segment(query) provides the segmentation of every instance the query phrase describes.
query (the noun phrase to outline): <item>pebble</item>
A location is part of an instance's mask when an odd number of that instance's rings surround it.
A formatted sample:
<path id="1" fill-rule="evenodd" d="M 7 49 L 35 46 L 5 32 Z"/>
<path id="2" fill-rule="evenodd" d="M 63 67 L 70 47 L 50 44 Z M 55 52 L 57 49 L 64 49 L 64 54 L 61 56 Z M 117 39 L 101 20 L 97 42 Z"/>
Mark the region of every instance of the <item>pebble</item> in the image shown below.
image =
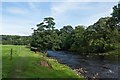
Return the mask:
<path id="1" fill-rule="evenodd" d="M 109 70 L 110 73 L 112 73 L 112 70 Z"/>
<path id="2" fill-rule="evenodd" d="M 94 79 L 96 78 L 94 77 L 93 77 Z"/>

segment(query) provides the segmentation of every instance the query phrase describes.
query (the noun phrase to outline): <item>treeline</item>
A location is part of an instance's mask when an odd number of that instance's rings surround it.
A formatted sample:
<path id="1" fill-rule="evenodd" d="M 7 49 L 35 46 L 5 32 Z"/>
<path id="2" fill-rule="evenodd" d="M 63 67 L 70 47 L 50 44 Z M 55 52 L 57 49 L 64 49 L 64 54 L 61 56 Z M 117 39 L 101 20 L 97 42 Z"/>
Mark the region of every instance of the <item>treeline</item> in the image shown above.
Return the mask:
<path id="1" fill-rule="evenodd" d="M 91 25 L 85 29 L 85 26 L 83 26 L 79 25 L 74 28 L 76 29 L 73 29 L 71 25 L 64 26 L 59 30 L 54 27 L 55 25 L 54 18 L 50 17 L 44 18 L 44 19 L 41 23 L 37 24 L 38 29 L 34 29 L 34 32 L 32 33 L 31 42 L 31 46 L 39 48 L 41 50 L 64 50 L 77 52 L 88 53 L 101 53 L 109 51 L 116 49 L 116 48 L 115 44 L 119 44 L 120 42 L 120 3 L 117 4 L 119 5 L 114 6 L 113 9 L 112 17 L 108 17 L 100 18 L 97 22 L 92 25 Z"/>
<path id="2" fill-rule="evenodd" d="M 40 23 L 36 25 L 37 27 L 38 28 L 33 30 L 35 31 L 32 33 L 32 36 L 26 36 L 8 35 L 1 35 L 0 39 L 2 42 L 2 44 L 22 45 L 26 45 L 30 44 L 32 47 L 36 47 L 40 50 L 63 50 L 76 52 L 85 53 L 102 53 L 113 50 L 117 49 L 116 44 L 120 44 L 120 3 L 117 4 L 117 5 L 113 7 L 113 10 L 112 17 L 108 17 L 100 18 L 97 22 L 92 25 L 91 25 L 86 28 L 85 27 L 87 26 L 79 25 L 74 27 L 76 28 L 74 28 L 70 25 L 62 26 L 64 27 L 59 30 L 54 28 L 55 24 L 54 18 L 50 17 L 44 18 L 44 20 Z"/>
<path id="3" fill-rule="evenodd" d="M 30 36 L 24 36 L 10 35 L 1 35 L 2 44 L 4 45 L 8 44 L 6 45 L 26 45 L 30 44 L 30 38 L 31 40 Z"/>

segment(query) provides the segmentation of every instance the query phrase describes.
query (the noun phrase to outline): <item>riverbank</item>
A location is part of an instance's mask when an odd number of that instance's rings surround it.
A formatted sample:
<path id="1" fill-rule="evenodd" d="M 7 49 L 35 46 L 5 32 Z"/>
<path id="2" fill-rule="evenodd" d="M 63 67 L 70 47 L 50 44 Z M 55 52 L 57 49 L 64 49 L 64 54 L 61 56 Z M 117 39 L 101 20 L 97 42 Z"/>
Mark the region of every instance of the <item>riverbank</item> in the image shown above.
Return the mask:
<path id="1" fill-rule="evenodd" d="M 71 53 L 71 54 L 82 55 L 86 56 L 86 57 L 98 55 L 99 56 L 110 56 L 117 57 L 118 60 L 120 60 L 120 57 L 117 56 L 120 56 L 120 43 L 117 44 L 113 44 L 115 45 L 115 49 L 110 51 L 107 51 L 103 53 L 83 53 L 71 51 L 65 51 Z"/>
<path id="2" fill-rule="evenodd" d="M 35 53 L 31 51 L 27 48 L 25 48 L 25 46 L 6 45 L 2 45 L 2 77 L 5 78 L 75 78 L 84 80 L 83 79 L 83 78 L 79 76 L 72 70 L 67 66 L 63 65 L 64 64 L 59 64 L 57 60 L 46 57 L 43 53 Z M 11 48 L 12 50 L 12 59 L 10 59 L 10 58 Z"/>
<path id="3" fill-rule="evenodd" d="M 58 60 L 59 63 L 64 64 L 68 66 L 76 72 L 77 74 L 82 75 L 86 78 L 89 79 L 89 78 L 93 79 L 96 78 L 101 79 L 99 78 L 104 79 L 104 78 L 108 79 L 112 79 L 110 78 L 117 79 L 119 77 L 118 74 L 119 70 L 118 68 L 120 65 L 119 61 L 118 63 L 118 58 L 113 56 L 105 56 L 95 55 L 87 56 L 75 54 L 73 54 L 70 52 L 71 53 L 64 51 L 66 52 L 62 51 L 46 51 L 48 52 L 48 56 L 49 56 Z"/>

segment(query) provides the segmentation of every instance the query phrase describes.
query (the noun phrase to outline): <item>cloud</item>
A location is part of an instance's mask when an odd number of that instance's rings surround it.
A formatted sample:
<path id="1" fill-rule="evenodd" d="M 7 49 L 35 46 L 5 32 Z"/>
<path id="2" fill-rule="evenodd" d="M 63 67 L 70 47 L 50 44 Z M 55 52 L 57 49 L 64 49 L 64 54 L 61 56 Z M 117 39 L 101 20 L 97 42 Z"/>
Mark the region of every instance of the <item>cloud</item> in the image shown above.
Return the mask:
<path id="1" fill-rule="evenodd" d="M 1 34 L 10 35 L 21 35 L 26 36 L 27 35 L 31 35 L 32 31 L 31 28 L 33 25 L 26 24 L 28 25 L 23 24 L 19 25 L 21 24 L 11 23 L 3 23 L 3 25 L 2 29 Z"/>
<path id="2" fill-rule="evenodd" d="M 28 2 L 29 7 L 33 10 L 37 10 L 35 11 L 39 10 L 38 7 L 39 7 L 39 3 L 35 2 Z"/>
<path id="3" fill-rule="evenodd" d="M 65 13 L 70 10 L 74 9 L 74 6 L 77 6 L 72 3 L 71 5 L 69 2 L 64 2 L 56 3 L 58 2 L 53 2 L 51 6 L 51 15 L 55 18 L 59 18 L 60 19 L 60 16 L 65 16 Z M 64 19 L 63 18 L 65 17 L 62 17 L 63 21 Z M 67 16 L 66 15 L 66 17 L 67 17 Z M 61 20 L 59 20 L 59 21 L 60 21 Z"/>
<path id="4" fill-rule="evenodd" d="M 119 2 L 119 0 L 2 0 L 2 2 Z"/>
<path id="5" fill-rule="evenodd" d="M 31 28 L 35 27 L 36 25 L 37 20 L 29 19 L 24 18 L 24 19 L 17 18 L 8 16 L 4 16 L 3 15 L 4 19 L 2 19 L 2 29 L 1 34 L 5 34 L 10 35 L 8 34 L 15 35 L 13 34 L 20 35 L 31 35 L 32 31 Z"/>
<path id="6" fill-rule="evenodd" d="M 36 5 L 32 2 L 28 2 L 28 6 L 29 5 L 31 9 L 36 9 Z"/>
<path id="7" fill-rule="evenodd" d="M 28 11 L 24 9 L 16 7 L 10 7 L 6 10 L 10 13 L 15 14 L 24 14 L 28 13 Z"/>
<path id="8" fill-rule="evenodd" d="M 84 3 L 78 2 L 79 3 L 75 2 L 58 2 L 60 3 L 55 2 L 53 4 L 52 2 L 51 10 L 51 14 L 55 19 L 57 24 L 62 23 L 63 25 L 61 25 L 61 28 L 64 24 L 65 25 L 70 24 L 70 21 L 68 24 L 67 20 L 68 22 L 70 18 L 70 16 L 72 13 L 71 20 L 73 16 L 76 16 L 74 15 L 73 14 L 75 10 L 75 14 L 81 13 L 83 10 L 87 10 L 85 11 L 94 9 L 94 7 L 90 6 L 88 6 L 88 3 Z M 60 26 L 58 27 L 56 28 L 60 28 Z M 73 0 L 68 0 L 71 1 Z"/>
<path id="9" fill-rule="evenodd" d="M 87 20 L 86 26 L 92 25 L 96 22 L 101 18 L 103 17 L 107 17 L 111 15 L 107 12 L 102 12 L 104 13 L 95 14 L 89 17 Z"/>
<path id="10" fill-rule="evenodd" d="M 32 2 L 28 2 L 24 4 L 27 6 L 23 6 L 22 3 L 20 7 L 12 5 L 14 7 L 9 6 L 9 4 L 7 8 L 4 8 L 5 11 L 3 11 L 9 13 L 7 12 L 14 14 L 12 15 L 10 14 L 3 14 L 4 21 L 3 24 L 4 24 L 2 28 L 3 28 L 3 31 L 1 31 L 5 34 L 13 34 L 30 35 L 31 33 L 31 28 L 37 27 L 36 26 L 36 24 L 43 20 L 43 18 L 50 15 L 51 16 L 54 18 L 55 18 L 56 28 L 60 29 L 61 28 L 65 25 L 67 25 L 69 24 L 73 26 L 80 24 L 83 25 L 89 25 L 97 21 L 100 17 L 109 15 L 111 13 L 110 11 L 113 5 L 114 4 L 102 3 L 104 4 L 99 3 L 95 4 L 97 3 L 83 2 L 56 2 L 42 3 Z M 18 16 L 21 14 L 23 14 L 22 16 Z M 72 0 L 66 0 L 69 1 L 74 1 Z M 16 17 L 16 14 L 20 14 L 18 15 Z"/>
<path id="11" fill-rule="evenodd" d="M 99 18 L 103 17 L 110 16 L 110 15 L 112 12 L 112 7 L 114 6 L 113 3 L 106 2 L 96 3 L 92 2 L 94 3 L 88 2 L 77 2 L 79 3 L 73 2 L 58 2 L 60 3 L 54 2 L 51 7 L 51 11 L 52 15 L 55 19 L 55 20 L 57 23 L 57 28 L 60 28 L 64 25 L 66 25 L 70 23 L 73 26 L 80 24 L 83 25 L 88 26 L 96 22 Z M 71 1 L 73 0 L 68 0 Z"/>
<path id="12" fill-rule="evenodd" d="M 76 3 L 72 2 L 74 3 L 70 2 L 62 2 L 58 3 L 53 3 L 51 9 L 52 15 L 55 16 L 62 14 L 70 10 L 72 10 L 78 7 L 79 3 Z"/>
<path id="13" fill-rule="evenodd" d="M 118 2 L 120 0 L 65 0 L 68 2 Z"/>
<path id="14" fill-rule="evenodd" d="M 0 3 L 0 33 L 1 35 L 2 27 L 2 3 Z"/>
<path id="15" fill-rule="evenodd" d="M 33 16 L 34 14 L 34 17 L 41 17 L 42 16 L 44 11 L 43 12 L 44 7 L 43 9 L 40 2 L 27 2 L 28 8 L 29 6 L 30 13 L 29 14 Z"/>
<path id="16" fill-rule="evenodd" d="M 93 24 L 98 21 L 101 17 L 106 17 L 110 16 L 108 17 L 112 16 L 110 15 L 112 12 L 112 7 L 110 8 L 111 7 L 107 8 L 109 7 L 105 7 L 105 5 L 104 5 L 101 7 L 102 6 L 98 7 L 98 11 L 96 8 L 96 13 L 93 14 L 87 18 L 86 17 L 87 21 L 86 26 L 92 25 Z M 109 4 L 108 3 L 108 5 L 109 5 Z"/>

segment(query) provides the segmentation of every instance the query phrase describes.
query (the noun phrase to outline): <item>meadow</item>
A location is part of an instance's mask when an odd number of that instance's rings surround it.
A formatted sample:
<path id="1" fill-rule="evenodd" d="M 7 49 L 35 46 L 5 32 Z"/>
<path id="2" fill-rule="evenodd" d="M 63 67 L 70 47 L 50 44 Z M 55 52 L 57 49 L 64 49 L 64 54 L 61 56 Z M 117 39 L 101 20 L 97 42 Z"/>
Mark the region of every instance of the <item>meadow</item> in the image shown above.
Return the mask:
<path id="1" fill-rule="evenodd" d="M 30 49 L 25 47 L 25 46 L 9 45 L 2 45 L 2 77 L 5 78 L 79 78 L 80 80 L 80 76 L 79 76 L 72 70 L 68 67 L 62 64 L 59 64 L 57 61 L 57 60 L 50 58 L 47 57 L 42 53 L 37 52 L 37 53 L 30 51 Z M 42 61 L 47 61 L 51 66 L 52 67 L 43 66 L 39 63 Z M 11 49 L 11 47 L 13 51 L 12 52 L 12 60 L 10 57 Z"/>

